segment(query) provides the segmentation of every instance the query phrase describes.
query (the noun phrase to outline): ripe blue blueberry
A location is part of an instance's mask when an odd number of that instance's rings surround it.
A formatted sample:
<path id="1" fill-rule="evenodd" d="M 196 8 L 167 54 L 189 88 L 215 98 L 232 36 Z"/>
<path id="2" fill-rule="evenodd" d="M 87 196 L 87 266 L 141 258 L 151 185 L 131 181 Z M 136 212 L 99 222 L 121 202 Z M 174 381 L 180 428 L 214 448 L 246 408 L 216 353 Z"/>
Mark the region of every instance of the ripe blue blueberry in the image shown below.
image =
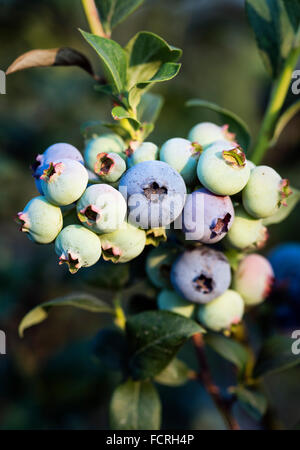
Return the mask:
<path id="1" fill-rule="evenodd" d="M 97 160 L 95 164 L 94 171 L 100 178 L 103 182 L 117 182 L 126 170 L 126 164 L 124 160 L 121 156 L 116 153 L 108 153 L 102 152 L 97 155 Z"/>
<path id="2" fill-rule="evenodd" d="M 17 221 L 21 226 L 20 230 L 23 232 L 28 233 L 28 237 L 35 242 L 42 244 L 47 244 L 53 241 L 61 230 L 62 229 L 63 221 L 62 213 L 60 208 L 51 204 L 43 196 L 39 196 L 32 199 L 25 207 L 23 211 L 18 213 Z"/>
<path id="3" fill-rule="evenodd" d="M 203 243 L 212 244 L 221 240 L 226 234 L 232 226 L 234 218 L 234 210 L 230 196 L 217 196 L 204 188 L 200 188 L 189 195 L 185 204 L 182 215 L 183 219 L 183 228 L 186 233 L 186 238 L 197 240 Z"/>
<path id="4" fill-rule="evenodd" d="M 163 289 L 159 294 L 157 298 L 157 302 L 159 310 L 167 310 L 186 317 L 189 318 L 193 315 L 195 304 L 189 302 L 183 298 L 176 292 L 172 290 L 168 289 Z"/>
<path id="5" fill-rule="evenodd" d="M 251 170 L 251 174 L 248 182 L 243 192 L 243 205 L 247 212 L 254 217 L 259 218 L 263 218 L 271 216 L 276 213 L 281 205 L 286 206 L 286 199 L 291 193 L 288 180 L 286 179 L 282 179 L 278 173 L 272 168 L 268 166 L 258 166 Z"/>
<path id="6" fill-rule="evenodd" d="M 126 161 L 126 156 L 125 151 L 126 147 L 124 142 L 121 137 L 114 133 L 107 133 L 100 136 L 90 139 L 87 143 L 86 147 L 84 151 L 84 159 L 87 166 L 90 170 L 94 171 L 95 165 L 97 161 L 97 155 L 100 153 L 111 153 L 111 152 L 119 154 Z"/>
<path id="7" fill-rule="evenodd" d="M 238 293 L 233 290 L 228 289 L 224 293 L 207 304 L 199 307 L 198 312 L 198 317 L 203 325 L 211 330 L 218 332 L 225 330 L 230 330 L 231 326 L 239 323 L 243 317 L 244 309 L 244 303 L 242 297 Z"/>
<path id="8" fill-rule="evenodd" d="M 98 235 L 80 225 L 69 225 L 60 232 L 55 241 L 55 251 L 59 258 L 59 264 L 67 263 L 69 271 L 73 274 L 83 267 L 88 267 L 94 265 L 99 259 L 101 255 L 101 243 Z"/>
<path id="9" fill-rule="evenodd" d="M 147 161 L 138 164 L 129 169 L 121 178 L 119 186 L 119 190 L 127 199 L 129 214 L 128 218 L 129 222 L 135 225 L 146 229 L 163 227 L 168 225 L 176 219 L 180 214 L 183 208 L 185 200 L 186 188 L 184 181 L 180 174 L 167 164 L 161 161 Z"/>
<path id="10" fill-rule="evenodd" d="M 125 222 L 116 231 L 101 235 L 101 241 L 104 260 L 116 263 L 125 263 L 137 257 L 144 249 L 146 242 L 146 235 L 145 231 L 137 228 Z"/>
<path id="11" fill-rule="evenodd" d="M 250 175 L 250 168 L 243 152 L 240 148 L 231 143 L 224 141 L 218 141 L 207 148 L 200 156 L 197 168 L 197 174 L 200 182 L 210 191 L 218 195 L 233 195 L 241 191 L 247 183 Z"/>
<path id="12" fill-rule="evenodd" d="M 128 157 L 127 162 L 128 168 L 129 168 L 141 162 L 155 160 L 158 158 L 158 146 L 151 142 L 142 142 L 144 143 L 133 142 L 130 146 L 126 151 Z"/>
<path id="13" fill-rule="evenodd" d="M 256 219 L 249 215 L 240 204 L 235 210 L 235 218 L 233 223 L 226 237 L 226 241 L 233 247 L 239 250 L 251 249 L 256 248 L 262 248 L 268 238 L 268 234 L 267 229 L 263 224 L 261 219 Z"/>
<path id="14" fill-rule="evenodd" d="M 43 154 L 37 155 L 35 163 L 32 165 L 33 175 L 35 179 L 36 185 L 40 193 L 43 195 L 41 184 L 40 176 L 42 175 L 45 168 L 47 166 L 52 162 L 61 159 L 72 159 L 84 164 L 83 158 L 81 154 L 77 148 L 70 144 L 66 143 L 56 143 L 47 148 Z"/>
<path id="15" fill-rule="evenodd" d="M 178 248 L 169 244 L 165 244 L 151 250 L 147 256 L 146 265 L 146 273 L 150 280 L 156 287 L 161 288 L 170 288 L 171 286 L 170 278 L 171 268 L 173 263 L 178 255 Z"/>
<path id="16" fill-rule="evenodd" d="M 46 168 L 40 178 L 43 192 L 48 201 L 59 206 L 68 205 L 74 202 L 80 198 L 86 188 L 88 181 L 88 173 L 84 166 L 77 161 L 69 159 L 62 159 L 51 163 Z"/>
<path id="17" fill-rule="evenodd" d="M 299 301 L 300 297 L 300 244 L 297 242 L 290 242 L 278 245 L 272 250 L 268 256 L 268 258 L 271 264 L 275 274 L 276 287 L 281 290 L 287 292 L 290 297 L 294 300 Z"/>
<path id="18" fill-rule="evenodd" d="M 171 275 L 171 281 L 174 288 L 187 300 L 197 303 L 206 303 L 219 296 L 228 289 L 231 281 L 231 273 L 230 266 L 227 259 L 223 253 L 213 250 L 206 246 L 201 247 L 186 251 L 181 254 L 172 266 Z"/>
<path id="19" fill-rule="evenodd" d="M 203 122 L 194 126 L 190 131 L 188 135 L 188 139 L 192 142 L 196 142 L 202 146 L 202 147 L 206 147 L 211 144 L 217 141 L 221 140 L 234 141 L 235 135 L 228 131 L 228 125 L 220 126 L 210 122 Z"/>
<path id="20" fill-rule="evenodd" d="M 197 165 L 200 153 L 201 147 L 197 144 L 195 144 L 186 139 L 180 138 L 172 138 L 164 143 L 160 150 L 160 160 L 165 162 L 175 169 L 176 171 L 180 173 L 184 180 L 187 185 L 191 185 L 195 183 L 197 179 L 196 173 Z"/>
<path id="21" fill-rule="evenodd" d="M 79 220 L 81 221 L 83 225 L 97 233 L 109 233 L 115 230 L 121 226 L 125 219 L 127 207 L 124 199 L 120 192 L 109 185 L 105 184 L 95 184 L 87 188 L 82 196 L 77 203 L 76 207 Z"/>

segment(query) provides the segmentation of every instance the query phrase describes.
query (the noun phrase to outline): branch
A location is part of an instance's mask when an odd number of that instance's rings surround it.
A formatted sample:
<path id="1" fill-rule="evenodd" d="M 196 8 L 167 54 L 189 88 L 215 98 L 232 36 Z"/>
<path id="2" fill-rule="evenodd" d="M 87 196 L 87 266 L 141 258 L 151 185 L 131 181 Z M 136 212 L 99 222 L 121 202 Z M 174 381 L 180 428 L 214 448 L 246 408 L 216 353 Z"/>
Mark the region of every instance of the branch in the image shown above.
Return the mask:
<path id="1" fill-rule="evenodd" d="M 207 361 L 204 348 L 204 343 L 203 338 L 201 332 L 193 336 L 193 341 L 198 359 L 201 370 L 198 377 L 203 383 L 206 390 L 209 394 L 214 402 L 216 407 L 222 416 L 226 424 L 230 430 L 239 430 L 240 428 L 237 422 L 234 418 L 231 413 L 231 406 L 229 402 L 222 398 L 219 388 L 215 384 L 212 378 L 212 375 L 209 367 Z"/>
<path id="2" fill-rule="evenodd" d="M 292 50 L 284 65 L 283 70 L 274 84 L 269 102 L 255 146 L 251 155 L 251 159 L 255 164 L 259 164 L 268 149 L 271 145 L 272 137 L 273 139 L 274 130 L 278 117 L 284 102 L 291 82 L 293 70 L 297 63 L 300 52 L 300 47 Z"/>
<path id="3" fill-rule="evenodd" d="M 105 32 L 103 28 L 99 14 L 94 0 L 82 0 L 82 3 L 89 26 L 92 33 L 99 36 L 107 38 L 109 38 L 109 37 Z"/>

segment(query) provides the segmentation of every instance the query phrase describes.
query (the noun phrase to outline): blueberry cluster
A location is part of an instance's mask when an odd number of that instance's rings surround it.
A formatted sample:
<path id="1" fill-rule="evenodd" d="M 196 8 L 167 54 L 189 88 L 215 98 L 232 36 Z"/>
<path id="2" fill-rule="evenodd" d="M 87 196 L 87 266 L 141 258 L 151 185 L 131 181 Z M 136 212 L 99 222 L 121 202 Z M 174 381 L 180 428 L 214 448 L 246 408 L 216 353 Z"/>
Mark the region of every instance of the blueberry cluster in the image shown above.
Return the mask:
<path id="1" fill-rule="evenodd" d="M 152 142 L 124 142 L 120 136 L 111 132 L 91 138 L 86 145 L 83 156 L 73 145 L 62 143 L 52 145 L 42 155 L 38 155 L 32 169 L 39 195 L 31 200 L 17 217 L 22 231 L 27 233 L 29 238 L 37 243 L 46 244 L 54 241 L 59 264 L 66 263 L 71 273 L 76 273 L 80 268 L 94 265 L 101 257 L 115 263 L 125 263 L 135 258 L 143 252 L 146 244 L 151 243 L 158 247 L 151 250 L 147 257 L 146 270 L 150 279 L 161 291 L 158 297 L 158 307 L 190 317 L 195 314 L 207 328 L 217 331 L 229 329 L 241 320 L 245 306 L 258 304 L 266 298 L 272 284 L 273 272 L 269 263 L 263 256 L 250 252 L 264 245 L 268 235 L 262 219 L 274 215 L 285 202 L 291 191 L 287 180 L 281 178 L 277 172 L 268 166 L 256 166 L 248 160 L 227 125 L 221 127 L 205 121 L 193 127 L 187 138 L 171 138 L 159 148 Z M 234 274 L 227 258 L 228 249 L 234 249 L 238 256 Z M 168 239 L 168 243 L 157 244 Z"/>

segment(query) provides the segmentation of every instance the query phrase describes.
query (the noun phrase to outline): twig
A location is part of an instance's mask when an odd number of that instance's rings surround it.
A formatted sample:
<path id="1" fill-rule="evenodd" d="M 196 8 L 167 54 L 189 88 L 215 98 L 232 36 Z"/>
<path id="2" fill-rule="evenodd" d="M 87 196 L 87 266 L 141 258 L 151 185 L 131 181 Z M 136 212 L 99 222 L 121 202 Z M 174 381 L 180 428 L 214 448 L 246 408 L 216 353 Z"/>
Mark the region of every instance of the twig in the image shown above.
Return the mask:
<path id="1" fill-rule="evenodd" d="M 210 369 L 208 365 L 205 353 L 204 347 L 204 343 L 203 338 L 201 332 L 193 336 L 193 341 L 198 359 L 201 370 L 198 378 L 202 381 L 207 392 L 208 392 L 215 404 L 215 405 L 222 416 L 226 424 L 230 430 L 239 430 L 240 428 L 237 422 L 232 415 L 230 410 L 231 406 L 229 402 L 222 398 L 219 388 L 215 384 L 212 377 Z"/>
<path id="2" fill-rule="evenodd" d="M 94 0 L 82 0 L 82 3 L 89 26 L 92 33 L 102 37 L 108 38 L 109 37 L 105 32 L 96 6 Z"/>

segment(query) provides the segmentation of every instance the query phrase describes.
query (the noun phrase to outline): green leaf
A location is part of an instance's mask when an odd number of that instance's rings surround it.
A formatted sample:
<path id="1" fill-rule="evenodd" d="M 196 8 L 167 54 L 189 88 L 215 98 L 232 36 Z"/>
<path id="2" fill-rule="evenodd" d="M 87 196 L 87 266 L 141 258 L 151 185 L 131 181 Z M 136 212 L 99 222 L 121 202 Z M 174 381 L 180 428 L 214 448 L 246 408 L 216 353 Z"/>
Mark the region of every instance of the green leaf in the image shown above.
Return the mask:
<path id="1" fill-rule="evenodd" d="M 266 396 L 262 393 L 241 385 L 235 389 L 235 393 L 237 396 L 238 401 L 240 405 L 254 420 L 259 421 L 264 415 L 267 409 L 267 400 Z"/>
<path id="2" fill-rule="evenodd" d="M 286 219 L 297 205 L 300 199 L 300 191 L 292 187 L 291 186 L 292 192 L 292 194 L 288 197 L 286 199 L 287 206 L 281 205 L 277 212 L 273 215 L 264 219 L 263 220 L 263 224 L 266 226 L 279 223 Z"/>
<path id="3" fill-rule="evenodd" d="M 126 80 L 127 66 L 126 55 L 124 51 L 120 45 L 116 42 L 110 39 L 105 38 L 80 30 L 83 36 L 86 40 L 94 49 L 100 57 L 104 66 L 105 70 L 106 76 L 109 82 L 113 87 L 114 92 L 121 93 L 126 90 Z"/>
<path id="4" fill-rule="evenodd" d="M 136 107 L 144 90 L 150 88 L 152 83 L 164 81 L 171 79 L 178 73 L 180 66 L 176 62 L 181 55 L 181 50 L 171 46 L 164 40 L 156 34 L 148 32 L 139 32 L 130 40 L 125 49 L 128 61 L 128 66 L 127 87 L 130 92 L 129 101 L 132 107 Z"/>
<path id="5" fill-rule="evenodd" d="M 107 34 L 110 34 L 112 29 L 116 27 L 120 23 L 123 21 L 141 5 L 145 0 L 96 0 L 96 5 L 99 11 L 99 12 L 104 30 Z"/>
<path id="6" fill-rule="evenodd" d="M 222 125 L 229 124 L 229 131 L 234 133 L 236 135 L 236 139 L 239 144 L 245 152 L 249 148 L 251 140 L 250 133 L 248 127 L 244 121 L 232 112 L 214 103 L 203 100 L 197 99 L 190 99 L 186 104 L 187 107 L 199 107 L 208 109 L 213 111 L 217 113 L 222 121 Z"/>
<path id="7" fill-rule="evenodd" d="M 245 373 L 246 367 L 250 357 L 248 350 L 242 345 L 238 342 L 232 339 L 225 337 L 221 335 L 209 333 L 205 337 L 205 343 L 210 346 L 213 350 L 225 359 L 229 361 L 235 365 L 238 369 L 239 373 L 241 377 Z"/>
<path id="8" fill-rule="evenodd" d="M 292 345 L 296 340 L 289 338 L 285 336 L 273 336 L 265 341 L 258 355 L 257 361 L 252 375 L 256 378 L 265 376 L 269 374 L 286 370 L 300 364 L 300 356 L 293 354 L 292 349 Z"/>
<path id="9" fill-rule="evenodd" d="M 117 387 L 113 394 L 110 406 L 110 425 L 113 430 L 159 430 L 161 421 L 161 404 L 159 396 L 155 388 L 151 382 L 147 381 L 133 381 L 129 378 L 126 382 Z"/>
<path id="10" fill-rule="evenodd" d="M 185 363 L 179 359 L 175 358 L 168 364 L 166 368 L 155 377 L 155 381 L 160 384 L 170 386 L 180 386 L 184 384 L 188 381 L 188 377 L 189 369 Z"/>
<path id="11" fill-rule="evenodd" d="M 81 68 L 91 75 L 94 79 L 98 80 L 99 79 L 94 72 L 90 62 L 86 56 L 74 49 L 66 47 L 61 48 L 47 49 L 38 49 L 27 52 L 18 57 L 8 68 L 6 72 L 7 75 L 23 70 L 35 67 L 71 66 L 76 66 Z"/>
<path id="12" fill-rule="evenodd" d="M 276 77 L 280 72 L 285 61 L 291 50 L 300 44 L 299 40 L 300 20 L 300 5 L 298 0 L 246 0 L 246 10 L 249 22 L 255 34 L 258 47 L 265 65 L 268 71 L 272 77 Z"/>
<path id="13" fill-rule="evenodd" d="M 97 358 L 107 367 L 112 370 L 120 370 L 124 372 L 126 371 L 128 360 L 128 348 L 124 333 L 120 329 L 114 328 L 107 328 L 99 331 L 94 340 L 94 353 Z"/>
<path id="14" fill-rule="evenodd" d="M 145 123 L 155 123 L 159 115 L 163 105 L 164 101 L 163 97 L 158 94 L 154 94 L 146 92 L 142 96 L 137 108 L 137 116 L 139 121 Z"/>
<path id="15" fill-rule="evenodd" d="M 288 123 L 300 110 L 300 100 L 298 100 L 288 108 L 286 110 L 281 116 L 278 120 L 275 128 L 273 137 L 271 143 L 271 145 L 275 145 L 279 138 L 282 132 Z"/>
<path id="16" fill-rule="evenodd" d="M 101 289 L 108 289 L 114 291 L 119 290 L 125 286 L 128 283 L 130 274 L 130 265 L 127 263 L 119 264 L 115 264 L 109 261 L 104 261 L 102 258 L 97 265 L 90 267 L 88 271 L 86 271 L 82 274 L 81 278 L 85 284 L 94 288 Z"/>
<path id="17" fill-rule="evenodd" d="M 127 119 L 135 129 L 137 129 L 141 126 L 140 122 L 133 117 L 131 116 L 133 115 L 124 108 L 120 106 L 116 106 L 112 109 L 111 113 L 114 119 L 114 120 L 118 120 Z"/>
<path id="18" fill-rule="evenodd" d="M 147 311 L 128 318 L 126 325 L 126 329 L 131 355 L 129 363 L 131 374 L 134 379 L 145 379 L 153 377 L 160 373 L 170 362 L 175 356 L 181 346 L 194 334 L 204 332 L 203 328 L 194 321 L 166 311 Z"/>
<path id="19" fill-rule="evenodd" d="M 25 329 L 42 322 L 48 317 L 48 311 L 54 306 L 71 306 L 92 312 L 100 313 L 101 312 L 114 314 L 114 310 L 107 304 L 101 300 L 94 296 L 89 294 L 83 293 L 75 293 L 52 300 L 41 304 L 30 311 L 24 317 L 21 322 L 19 326 L 19 333 L 20 337 L 23 337 Z"/>

